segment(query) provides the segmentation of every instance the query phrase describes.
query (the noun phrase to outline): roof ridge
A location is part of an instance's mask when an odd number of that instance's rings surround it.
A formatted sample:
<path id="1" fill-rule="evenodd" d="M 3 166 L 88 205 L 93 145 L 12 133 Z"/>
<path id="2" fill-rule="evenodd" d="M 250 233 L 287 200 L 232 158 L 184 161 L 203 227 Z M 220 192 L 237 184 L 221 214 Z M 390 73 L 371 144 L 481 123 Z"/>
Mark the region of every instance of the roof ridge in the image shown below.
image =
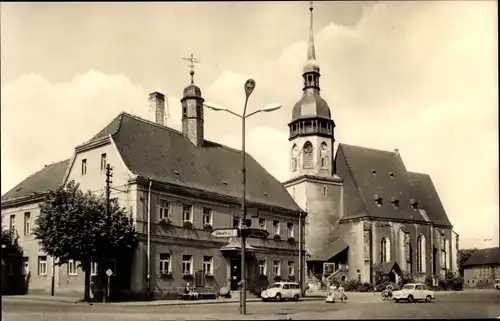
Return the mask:
<path id="1" fill-rule="evenodd" d="M 343 143 L 339 143 L 339 146 L 345 146 L 360 149 L 370 150 L 373 151 L 389 153 L 393 154 L 397 154 L 394 150 L 392 151 L 387 150 L 383 149 L 379 149 L 368 147 L 354 145 Z"/>
<path id="2" fill-rule="evenodd" d="M 150 125 L 156 126 L 156 127 L 167 130 L 182 136 L 184 137 L 184 134 L 182 132 L 170 127 L 164 125 L 158 124 L 152 121 L 143 118 L 139 116 L 128 113 L 124 111 L 121 114 Z M 204 139 L 204 142 L 217 145 L 218 146 L 237 153 L 241 154 L 242 150 L 227 146 L 217 142 L 209 140 Z M 254 160 L 256 159 L 250 154 L 246 151 L 245 150 L 245 154 Z M 204 148 L 203 146 L 201 147 L 196 146 L 199 148 Z"/>

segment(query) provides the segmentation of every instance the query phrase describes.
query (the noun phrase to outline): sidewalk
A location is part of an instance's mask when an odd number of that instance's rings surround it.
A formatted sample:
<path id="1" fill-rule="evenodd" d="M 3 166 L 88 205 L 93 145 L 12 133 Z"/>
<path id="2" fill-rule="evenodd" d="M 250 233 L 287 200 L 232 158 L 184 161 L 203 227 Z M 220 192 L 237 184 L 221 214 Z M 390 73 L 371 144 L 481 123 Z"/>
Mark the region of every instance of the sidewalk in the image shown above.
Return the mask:
<path id="1" fill-rule="evenodd" d="M 71 296 L 57 296 L 43 295 L 28 294 L 24 295 L 2 295 L 2 300 L 26 300 L 30 301 L 31 300 L 45 302 L 69 303 L 77 303 L 82 299 L 81 297 Z"/>
<path id="2" fill-rule="evenodd" d="M 110 303 L 111 305 L 122 306 L 170 306 L 189 305 L 212 304 L 226 304 L 231 303 L 235 304 L 239 302 L 239 298 L 228 298 L 230 299 L 222 298 L 217 299 L 203 300 L 167 300 L 145 301 L 124 302 Z M 324 297 L 305 297 L 300 299 L 302 301 L 319 301 L 324 300 Z M 247 298 L 246 302 L 262 302 L 261 298 Z"/>

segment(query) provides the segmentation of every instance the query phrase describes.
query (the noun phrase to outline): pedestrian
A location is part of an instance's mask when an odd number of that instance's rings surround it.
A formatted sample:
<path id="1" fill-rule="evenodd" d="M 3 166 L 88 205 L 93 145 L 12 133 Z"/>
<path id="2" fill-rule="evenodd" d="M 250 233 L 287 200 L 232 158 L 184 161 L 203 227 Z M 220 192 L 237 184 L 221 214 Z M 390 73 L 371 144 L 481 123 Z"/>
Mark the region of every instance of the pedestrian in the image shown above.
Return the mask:
<path id="1" fill-rule="evenodd" d="M 338 289 L 340 294 L 340 298 L 341 302 L 345 302 L 343 301 L 347 299 L 347 297 L 344 292 L 344 286 L 343 288 L 342 284 L 340 284 Z"/>

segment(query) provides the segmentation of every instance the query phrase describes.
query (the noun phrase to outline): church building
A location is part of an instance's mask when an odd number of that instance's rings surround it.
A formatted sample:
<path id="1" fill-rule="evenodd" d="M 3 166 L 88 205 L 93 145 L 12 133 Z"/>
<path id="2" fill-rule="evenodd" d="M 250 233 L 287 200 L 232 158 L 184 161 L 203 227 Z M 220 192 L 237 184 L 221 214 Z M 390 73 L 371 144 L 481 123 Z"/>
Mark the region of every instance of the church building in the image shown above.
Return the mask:
<path id="1" fill-rule="evenodd" d="M 283 184 L 302 209 L 308 213 L 306 220 L 305 245 L 307 252 L 308 281 L 311 287 L 326 281 L 354 279 L 364 282 L 372 282 L 377 269 L 396 282 L 403 272 L 411 273 L 416 280 L 423 281 L 428 277 L 443 278 L 448 271 L 457 271 L 456 260 L 458 240 L 429 175 L 407 171 L 398 150 L 386 151 L 340 143 L 334 153 L 336 122 L 332 119 L 329 104 L 320 96 L 320 67 L 316 59 L 313 31 L 313 9 L 311 5 L 308 51 L 302 76 L 304 80 L 303 95 L 293 108 L 289 130 L 290 152 L 290 179 Z M 324 272 L 324 266 L 334 267 Z"/>

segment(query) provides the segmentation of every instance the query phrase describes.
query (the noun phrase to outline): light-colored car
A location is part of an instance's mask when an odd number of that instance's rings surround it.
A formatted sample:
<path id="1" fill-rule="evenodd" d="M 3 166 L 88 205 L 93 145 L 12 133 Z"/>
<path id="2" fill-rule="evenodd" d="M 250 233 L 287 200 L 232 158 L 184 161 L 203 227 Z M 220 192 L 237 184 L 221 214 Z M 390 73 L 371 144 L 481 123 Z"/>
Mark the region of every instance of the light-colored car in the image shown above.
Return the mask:
<path id="1" fill-rule="evenodd" d="M 498 280 L 495 280 L 495 282 L 494 286 L 496 290 L 500 290 L 500 280 L 496 279 Z"/>
<path id="2" fill-rule="evenodd" d="M 403 286 L 401 290 L 395 291 L 392 294 L 393 299 L 397 304 L 400 300 L 404 300 L 410 302 L 425 300 L 426 302 L 430 302 L 435 299 L 434 291 L 428 289 L 427 285 L 420 283 L 410 283 L 412 284 L 407 284 Z"/>
<path id="3" fill-rule="evenodd" d="M 299 283 L 293 282 L 277 282 L 272 284 L 265 290 L 261 291 L 261 297 L 263 301 L 274 300 L 278 302 L 282 300 L 299 300 L 302 295 Z"/>

